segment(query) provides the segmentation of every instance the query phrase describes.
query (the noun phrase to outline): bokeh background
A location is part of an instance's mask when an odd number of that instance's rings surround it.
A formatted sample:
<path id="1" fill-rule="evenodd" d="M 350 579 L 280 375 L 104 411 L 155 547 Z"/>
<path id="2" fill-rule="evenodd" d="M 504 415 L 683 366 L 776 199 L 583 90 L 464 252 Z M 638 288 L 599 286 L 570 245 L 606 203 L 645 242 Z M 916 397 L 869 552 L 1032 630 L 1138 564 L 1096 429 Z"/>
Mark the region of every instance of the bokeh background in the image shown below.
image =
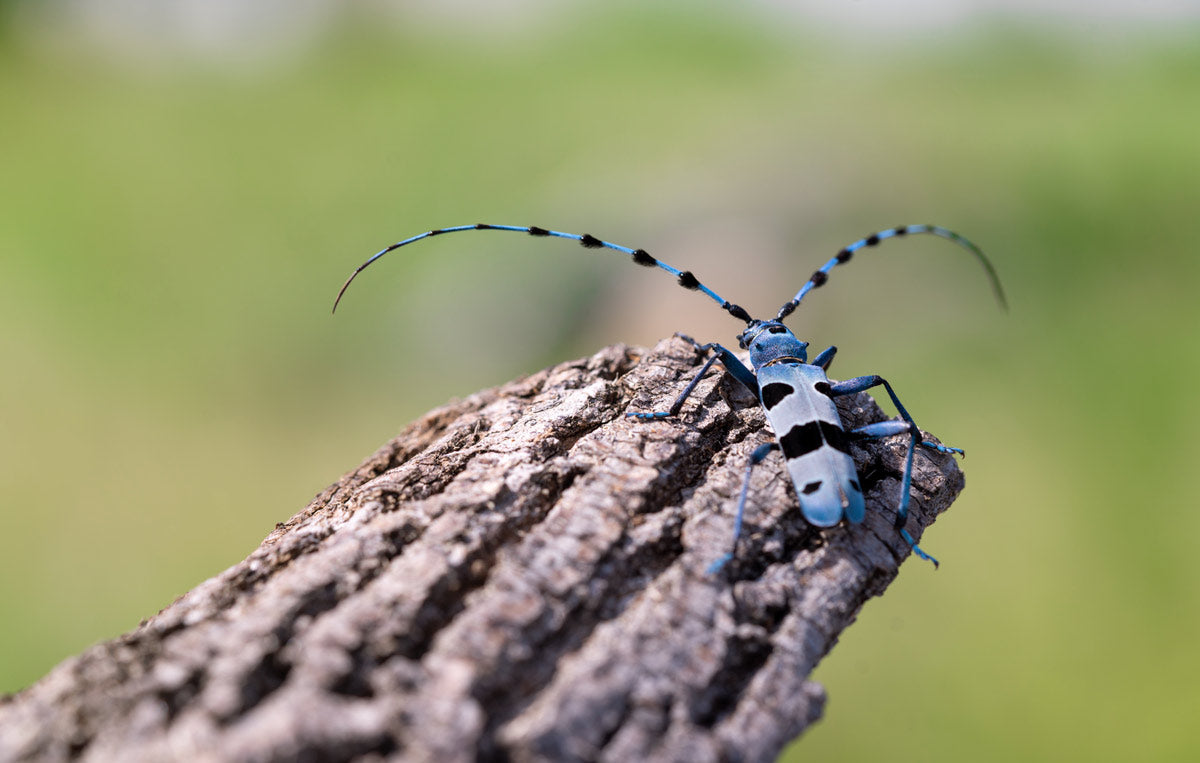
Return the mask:
<path id="1" fill-rule="evenodd" d="M 1200 760 L 1200 611 L 1197 404 L 1200 165 L 1200 11 L 1194 2 L 1000 2 L 708 3 L 257 0 L 7 0 L 0 16 L 0 692 L 21 689 L 68 655 L 123 631 L 250 552 L 268 532 L 428 407 L 617 341 L 647 345 L 677 330 L 728 343 L 740 326 L 708 302 L 613 254 L 502 233 L 439 238 L 377 263 L 331 318 L 332 296 L 354 266 L 387 243 L 433 227 L 483 221 L 556 227 L 646 248 L 759 315 L 774 311 L 839 246 L 884 226 L 931 221 L 961 230 L 988 250 L 1006 284 L 1012 309 L 1002 314 L 972 258 L 934 237 L 893 242 L 839 271 L 790 321 L 814 346 L 840 345 L 834 376 L 885 373 L 922 426 L 966 451 L 967 492 L 924 539 L 943 569 L 910 562 L 884 598 L 872 602 L 817 673 L 830 693 L 826 718 L 785 756 L 797 760 Z"/>

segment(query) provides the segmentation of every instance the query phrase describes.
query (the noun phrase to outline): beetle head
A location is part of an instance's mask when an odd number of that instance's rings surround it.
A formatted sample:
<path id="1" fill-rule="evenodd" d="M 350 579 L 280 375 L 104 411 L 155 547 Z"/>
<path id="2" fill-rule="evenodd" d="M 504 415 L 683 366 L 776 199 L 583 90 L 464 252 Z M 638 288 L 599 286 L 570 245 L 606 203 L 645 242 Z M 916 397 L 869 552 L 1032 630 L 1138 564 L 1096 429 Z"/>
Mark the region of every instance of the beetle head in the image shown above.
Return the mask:
<path id="1" fill-rule="evenodd" d="M 800 340 L 784 325 L 776 320 L 760 321 L 755 319 L 739 336 L 739 347 L 750 350 L 751 362 L 757 368 L 773 360 L 786 357 L 795 358 L 802 362 L 807 362 L 807 343 Z"/>

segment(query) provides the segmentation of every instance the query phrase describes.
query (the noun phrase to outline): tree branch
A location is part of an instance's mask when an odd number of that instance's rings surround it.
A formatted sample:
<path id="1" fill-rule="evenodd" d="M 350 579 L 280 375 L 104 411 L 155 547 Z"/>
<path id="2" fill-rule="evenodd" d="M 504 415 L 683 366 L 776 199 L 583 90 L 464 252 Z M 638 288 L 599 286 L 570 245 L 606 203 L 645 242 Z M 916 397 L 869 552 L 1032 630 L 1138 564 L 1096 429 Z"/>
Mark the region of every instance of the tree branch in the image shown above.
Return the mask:
<path id="1" fill-rule="evenodd" d="M 624 418 L 626 410 L 665 410 L 697 368 L 698 356 L 688 343 L 671 338 L 649 352 L 616 346 L 431 411 L 273 531 L 247 559 L 195 588 L 133 631 L 62 663 L 36 685 L 0 701 L 0 760 L 88 758 L 94 760 L 228 759 L 249 760 L 388 758 L 411 760 L 769 760 L 822 713 L 824 690 L 806 678 L 869 597 L 882 593 L 910 551 L 893 528 L 904 438 L 852 445 L 868 504 L 865 523 L 817 531 L 804 523 L 780 457 L 770 456 L 752 480 L 745 536 L 734 561 L 716 578 L 704 571 L 730 545 L 733 509 L 750 450 L 772 437 L 754 397 L 718 372 L 705 377 L 677 420 L 645 423 Z M 918 449 L 909 529 L 915 534 L 948 506 L 964 483 L 952 459 Z M 847 428 L 885 418 L 868 395 L 838 400 Z"/>

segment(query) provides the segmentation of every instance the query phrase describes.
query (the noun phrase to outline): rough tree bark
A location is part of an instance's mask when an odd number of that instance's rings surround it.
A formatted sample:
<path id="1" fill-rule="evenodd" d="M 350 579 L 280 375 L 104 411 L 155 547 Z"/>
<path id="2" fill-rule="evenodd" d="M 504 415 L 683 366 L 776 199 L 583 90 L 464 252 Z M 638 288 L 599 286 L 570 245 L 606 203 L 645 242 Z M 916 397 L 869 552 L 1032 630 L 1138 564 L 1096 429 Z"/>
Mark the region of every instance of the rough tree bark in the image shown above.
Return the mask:
<path id="1" fill-rule="evenodd" d="M 269 535 L 246 560 L 202 584 L 132 631 L 66 661 L 29 689 L 0 700 L 0 759 L 177 760 L 731 760 L 768 761 L 822 713 L 824 691 L 807 677 L 869 597 L 882 593 L 910 552 L 892 527 L 904 438 L 853 445 L 868 504 L 866 523 L 817 531 L 804 523 L 780 458 L 771 455 L 753 479 L 747 532 L 736 559 L 716 578 L 704 570 L 730 543 L 732 512 L 750 450 L 771 437 L 754 397 L 718 372 L 709 373 L 677 421 L 641 423 L 623 418 L 627 410 L 664 410 L 697 368 L 698 357 L 691 345 L 673 338 L 648 351 L 615 346 L 437 409 L 417 421 Z M 951 503 L 964 481 L 951 458 L 923 451 L 917 455 L 910 529 L 916 534 Z M 885 418 L 870 397 L 861 394 L 838 402 L 849 427 Z"/>

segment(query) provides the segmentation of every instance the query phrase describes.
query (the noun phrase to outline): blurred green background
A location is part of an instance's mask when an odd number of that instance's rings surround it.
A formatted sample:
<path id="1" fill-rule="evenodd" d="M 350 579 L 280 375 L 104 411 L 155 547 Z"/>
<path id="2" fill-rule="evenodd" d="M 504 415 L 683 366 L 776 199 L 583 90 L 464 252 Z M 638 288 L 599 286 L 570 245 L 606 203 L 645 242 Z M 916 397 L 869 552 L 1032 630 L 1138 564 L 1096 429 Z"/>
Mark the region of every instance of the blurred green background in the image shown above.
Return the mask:
<path id="1" fill-rule="evenodd" d="M 63 658 L 129 629 L 199 582 L 243 558 L 263 536 L 420 413 L 447 400 L 613 343 L 649 344 L 678 330 L 729 343 L 740 327 L 708 302 L 614 256 L 508 234 L 461 234 L 390 256 L 356 284 L 334 319 L 328 311 L 344 276 L 380 246 L 432 227 L 483 221 L 548 226 L 644 247 L 760 315 L 775 311 L 832 252 L 862 234 L 901 223 L 937 222 L 965 233 L 991 254 L 1010 294 L 1011 312 L 999 312 L 975 263 L 934 238 L 899 241 L 840 272 L 790 322 L 816 346 L 840 345 L 833 376 L 885 373 L 922 426 L 966 451 L 967 492 L 923 540 L 943 569 L 910 562 L 885 598 L 872 602 L 817 673 L 830 693 L 825 719 L 786 754 L 793 760 L 1200 760 L 1200 581 L 1194 560 L 1200 517 L 1189 483 L 1199 459 L 1197 222 L 1200 197 L 1200 17 L 1195 13 L 1109 14 L 1074 3 L 1061 16 L 950 12 L 931 0 L 901 16 L 883 0 L 787 9 L 786 4 L 306 3 L 158 3 L 159 11 L 82 1 L 0 6 L 0 692 L 27 686 Z"/>

